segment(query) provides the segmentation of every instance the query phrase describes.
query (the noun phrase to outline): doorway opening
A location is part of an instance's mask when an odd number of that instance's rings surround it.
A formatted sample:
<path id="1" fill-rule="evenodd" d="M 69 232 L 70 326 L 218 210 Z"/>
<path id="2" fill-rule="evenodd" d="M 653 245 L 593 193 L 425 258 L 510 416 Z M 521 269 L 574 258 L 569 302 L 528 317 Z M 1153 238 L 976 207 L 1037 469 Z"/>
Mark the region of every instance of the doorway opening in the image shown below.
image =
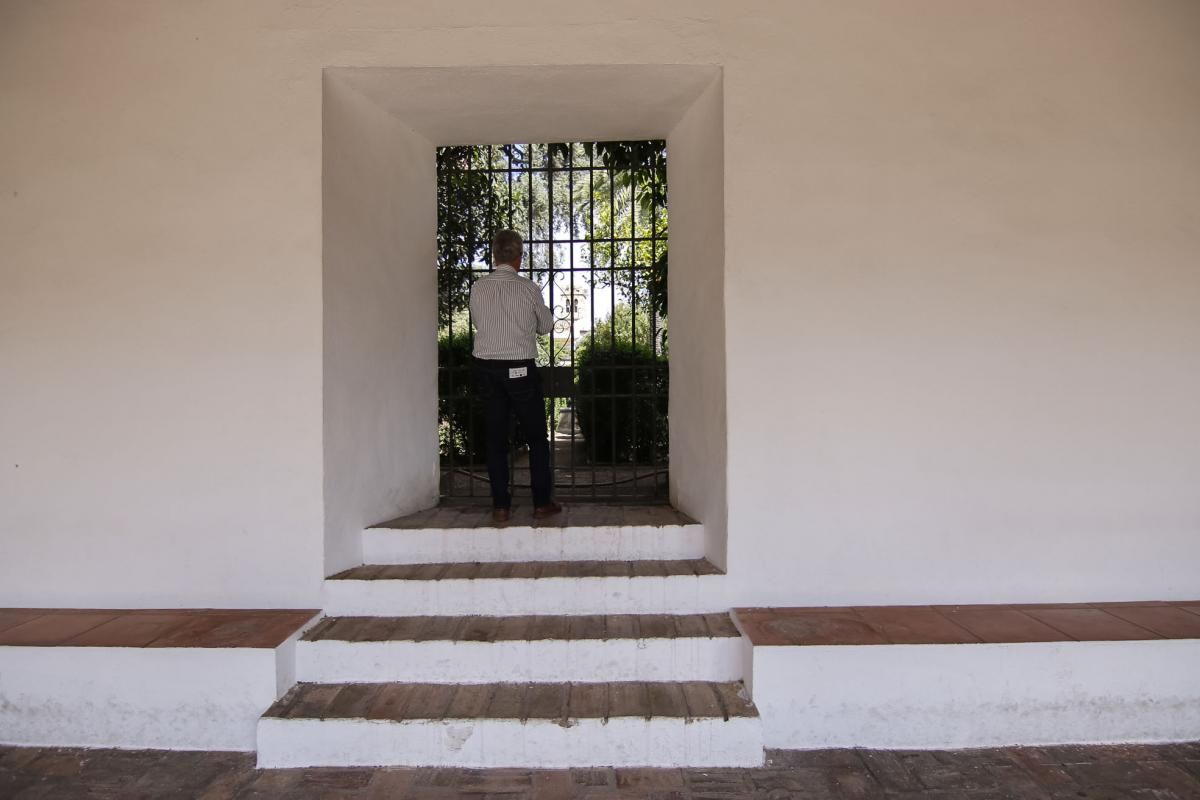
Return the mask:
<path id="1" fill-rule="evenodd" d="M 483 405 L 472 379 L 473 328 L 468 298 L 473 281 L 491 270 L 490 240 L 501 227 L 516 230 L 525 238 L 522 274 L 539 284 L 556 320 L 550 335 L 539 338 L 539 365 L 542 370 L 556 496 L 563 500 L 632 503 L 668 502 L 669 493 L 669 407 L 667 147 L 664 140 L 450 146 L 437 149 L 438 313 L 438 428 L 441 498 L 454 502 L 489 501 Z M 527 454 L 514 447 L 509 468 L 515 496 L 528 496 L 530 479 Z"/>

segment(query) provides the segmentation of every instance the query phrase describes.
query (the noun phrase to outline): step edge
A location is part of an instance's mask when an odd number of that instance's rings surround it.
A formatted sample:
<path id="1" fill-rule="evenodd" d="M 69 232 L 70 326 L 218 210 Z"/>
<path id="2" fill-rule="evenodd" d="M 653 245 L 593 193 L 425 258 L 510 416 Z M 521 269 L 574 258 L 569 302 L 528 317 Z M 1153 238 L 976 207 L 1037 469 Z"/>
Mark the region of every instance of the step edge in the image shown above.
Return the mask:
<path id="1" fill-rule="evenodd" d="M 496 722 L 510 722 L 523 724 L 536 723 L 545 723 L 569 728 L 573 725 L 561 725 L 564 721 L 573 723 L 588 720 L 604 723 L 612 720 L 676 721 L 686 724 L 690 724 L 700 721 L 731 723 L 747 720 L 762 720 L 756 708 L 753 713 L 734 715 L 728 717 L 714 716 L 685 717 L 679 716 L 648 716 L 640 714 L 603 717 L 531 717 L 527 718 L 515 717 L 452 717 L 436 718 L 428 717 L 398 719 L 393 718 L 343 717 L 297 717 L 261 716 L 259 721 L 270 721 L 274 723 L 350 722 L 368 724 L 392 724 L 401 725 L 424 724 Z"/>
<path id="2" fill-rule="evenodd" d="M 622 580 L 657 580 L 710 578 L 726 576 L 726 571 L 708 561 L 714 571 L 702 574 L 638 575 L 613 575 L 555 576 L 524 577 L 520 576 L 451 578 L 444 577 L 436 578 L 387 578 L 346 576 L 342 574 L 348 570 L 326 576 L 323 581 L 390 584 L 401 583 L 452 583 L 537 581 Z M 517 561 L 513 562 L 465 561 L 461 562 L 431 562 L 427 564 L 364 564 L 349 568 L 404 566 L 456 565 L 467 564 L 489 565 L 502 564 L 551 563 L 555 562 Z M 707 560 L 700 558 L 685 559 L 589 559 L 600 562 L 615 562 L 651 563 L 663 561 L 694 561 Z"/>
<path id="3" fill-rule="evenodd" d="M 370 526 L 362 529 L 367 533 L 377 533 L 406 535 L 411 534 L 441 534 L 445 533 L 494 535 L 500 533 L 542 534 L 556 532 L 576 534 L 593 533 L 599 531 L 623 532 L 628 531 L 642 531 L 660 533 L 666 530 L 675 530 L 691 533 L 704 529 L 704 524 L 699 522 L 659 524 L 619 524 L 573 525 L 560 526 L 554 525 L 533 526 L 527 525 L 460 527 L 429 527 L 395 528 L 379 526 Z"/>
<path id="4" fill-rule="evenodd" d="M 625 642 L 635 643 L 646 642 L 713 642 L 736 641 L 746 638 L 739 634 L 726 636 L 631 637 L 559 638 L 479 640 L 460 638 L 395 639 L 357 640 L 336 638 L 306 639 L 299 639 L 297 645 L 312 645 L 332 642 L 342 644 L 363 645 L 444 643 L 485 645 L 559 643 L 602 643 Z"/>

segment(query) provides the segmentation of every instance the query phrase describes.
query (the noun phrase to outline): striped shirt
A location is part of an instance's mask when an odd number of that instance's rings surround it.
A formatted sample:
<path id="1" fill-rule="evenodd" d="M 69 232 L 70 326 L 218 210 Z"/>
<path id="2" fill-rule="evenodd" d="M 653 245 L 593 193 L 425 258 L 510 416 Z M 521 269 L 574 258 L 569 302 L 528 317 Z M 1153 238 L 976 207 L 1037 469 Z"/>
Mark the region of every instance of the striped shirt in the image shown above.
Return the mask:
<path id="1" fill-rule="evenodd" d="M 475 357 L 488 360 L 530 360 L 537 356 L 536 335 L 549 333 L 553 325 L 553 314 L 544 302 L 541 290 L 535 282 L 518 275 L 511 265 L 501 264 L 491 273 L 477 280 L 472 287 L 470 297 L 470 309 L 476 328 L 473 353 Z"/>

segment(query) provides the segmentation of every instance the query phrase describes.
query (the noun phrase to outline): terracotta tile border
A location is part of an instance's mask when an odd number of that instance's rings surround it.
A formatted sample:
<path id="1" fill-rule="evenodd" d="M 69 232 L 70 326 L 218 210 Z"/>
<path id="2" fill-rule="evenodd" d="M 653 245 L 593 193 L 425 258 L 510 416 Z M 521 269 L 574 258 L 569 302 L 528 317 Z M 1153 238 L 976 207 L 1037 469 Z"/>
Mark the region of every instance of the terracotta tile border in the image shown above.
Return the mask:
<path id="1" fill-rule="evenodd" d="M 739 629 L 756 646 L 817 646 L 840 645 L 1013 643 L 1075 641 L 1136 641 L 1166 639 L 1200 639 L 1200 601 L 1140 601 L 1124 603 L 1034 604 L 935 606 L 759 607 L 734 609 L 734 619 Z"/>
<path id="2" fill-rule="evenodd" d="M 0 609 L 0 646 L 86 647 L 275 648 L 317 615 L 318 610 L 174 609 Z"/>

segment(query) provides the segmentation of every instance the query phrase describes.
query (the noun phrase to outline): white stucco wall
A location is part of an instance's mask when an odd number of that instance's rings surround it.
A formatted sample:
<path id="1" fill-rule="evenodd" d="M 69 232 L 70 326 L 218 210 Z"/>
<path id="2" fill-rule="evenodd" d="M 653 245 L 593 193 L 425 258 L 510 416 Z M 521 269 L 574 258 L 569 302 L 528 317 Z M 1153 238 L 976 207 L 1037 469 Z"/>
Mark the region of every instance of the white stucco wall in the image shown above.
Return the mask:
<path id="1" fill-rule="evenodd" d="M 1157 2 L 1014 4 L 916 2 L 798 6 L 785 22 L 754 13 L 733 25 L 742 44 L 756 48 L 726 70 L 726 287 L 730 461 L 730 569 L 749 602 L 795 604 L 1180 598 L 1200 595 L 1200 141 L 1200 4 Z"/>
<path id="2" fill-rule="evenodd" d="M 6 646 L 0 649 L 0 744 L 23 746 L 62 746 L 245 751 L 255 749 L 257 723 L 264 711 L 294 683 L 294 678 L 281 683 L 278 673 L 295 669 L 295 639 L 277 648 L 175 648 Z"/>
<path id="3" fill-rule="evenodd" d="M 950 645 L 754 647 L 752 662 L 753 698 L 761 714 L 766 748 L 813 749 L 848 747 L 918 749 L 993 747 L 1037 744 L 1192 741 L 1200 734 L 1200 685 L 1194 666 L 1200 655 L 1200 642 L 1193 640 L 1085 641 Z"/>
<path id="4" fill-rule="evenodd" d="M 323 196 L 325 572 L 331 573 L 362 562 L 362 530 L 368 526 L 437 504 L 436 307 L 436 223 L 434 146 L 332 74 L 325 84 Z"/>
<path id="5" fill-rule="evenodd" d="M 321 488 L 320 78 L 250 18 L 232 25 L 237 5 L 2 2 L 0 6 L 0 551 L 0 606 L 310 606 L 319 600 L 322 555 Z"/>
<path id="6" fill-rule="evenodd" d="M 599 16 L 593 6 L 529 0 L 517 3 L 117 2 L 0 2 L 0 605 L 312 605 L 324 567 L 321 261 L 322 67 L 666 63 L 724 67 L 724 262 L 729 574 L 735 604 L 1144 598 L 1200 595 L 1200 268 L 1200 6 L 1190 0 L 1081 0 L 1019 5 L 947 0 L 846 3 L 611 2 Z"/>
<path id="7" fill-rule="evenodd" d="M 671 131 L 668 141 L 668 179 L 670 223 L 670 262 L 668 300 L 671 323 L 670 355 L 671 371 L 669 419 L 671 503 L 704 523 L 708 557 L 723 568 L 727 561 L 727 447 L 724 282 L 725 265 L 723 167 L 723 115 L 722 80 L 714 78 Z M 691 323 L 680 327 L 676 318 Z"/>

